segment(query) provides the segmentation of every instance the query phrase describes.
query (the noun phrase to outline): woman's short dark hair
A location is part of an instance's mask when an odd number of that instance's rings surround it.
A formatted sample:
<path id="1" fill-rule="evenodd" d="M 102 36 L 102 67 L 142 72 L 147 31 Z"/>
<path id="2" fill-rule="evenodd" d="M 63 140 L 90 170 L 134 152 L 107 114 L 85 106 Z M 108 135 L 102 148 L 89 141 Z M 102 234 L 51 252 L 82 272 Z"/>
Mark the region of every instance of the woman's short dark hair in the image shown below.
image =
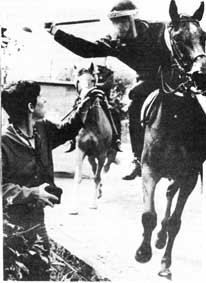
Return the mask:
<path id="1" fill-rule="evenodd" d="M 18 123 L 23 121 L 27 118 L 28 112 L 28 104 L 31 103 L 35 108 L 37 101 L 37 97 L 39 96 L 40 92 L 40 86 L 37 82 L 31 81 L 17 81 L 19 82 L 12 83 L 5 87 L 2 92 L 2 105 L 5 110 L 9 116 L 9 121 L 13 123 Z"/>

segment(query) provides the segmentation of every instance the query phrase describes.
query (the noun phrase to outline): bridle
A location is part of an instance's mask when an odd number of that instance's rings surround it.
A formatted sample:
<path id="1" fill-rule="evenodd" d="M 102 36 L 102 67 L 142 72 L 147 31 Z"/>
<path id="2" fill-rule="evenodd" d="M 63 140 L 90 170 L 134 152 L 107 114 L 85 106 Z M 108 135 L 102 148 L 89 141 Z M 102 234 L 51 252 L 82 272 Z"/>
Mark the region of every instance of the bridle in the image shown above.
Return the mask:
<path id="1" fill-rule="evenodd" d="M 178 46 L 178 45 L 174 39 L 171 34 L 172 29 L 174 29 L 174 26 L 171 22 L 168 26 L 169 33 L 171 46 L 172 50 L 173 57 L 181 71 L 185 72 L 187 70 L 188 66 L 188 65 L 184 60 L 184 56 L 181 52 Z M 182 22 L 193 22 L 197 24 L 199 27 L 199 23 L 197 20 L 193 19 L 188 19 L 180 18 L 179 21 Z M 205 51 L 204 53 L 199 54 L 193 59 L 191 63 L 194 63 L 198 58 L 202 57 L 206 57 Z"/>
<path id="2" fill-rule="evenodd" d="M 172 35 L 172 31 L 174 28 L 174 23 L 169 23 L 166 29 L 166 33 L 167 31 L 169 36 L 168 40 L 167 45 L 171 53 L 172 59 L 174 63 L 173 63 L 172 67 L 177 69 L 180 80 L 181 78 L 181 83 L 175 88 L 170 87 L 164 80 L 163 76 L 163 72 L 161 72 L 161 77 L 162 89 L 164 93 L 171 93 L 169 94 L 180 92 L 184 95 L 185 94 L 190 90 L 193 84 L 194 83 L 192 79 L 191 74 L 188 73 L 189 65 L 190 63 L 190 67 L 193 64 L 200 58 L 206 57 L 206 53 L 201 53 L 191 60 L 189 64 L 184 60 L 184 54 L 181 52 L 177 43 Z M 195 22 L 199 27 L 199 23 L 197 20 L 189 18 L 181 18 L 177 21 L 186 22 Z M 166 90 L 165 86 L 166 86 L 168 90 Z"/>

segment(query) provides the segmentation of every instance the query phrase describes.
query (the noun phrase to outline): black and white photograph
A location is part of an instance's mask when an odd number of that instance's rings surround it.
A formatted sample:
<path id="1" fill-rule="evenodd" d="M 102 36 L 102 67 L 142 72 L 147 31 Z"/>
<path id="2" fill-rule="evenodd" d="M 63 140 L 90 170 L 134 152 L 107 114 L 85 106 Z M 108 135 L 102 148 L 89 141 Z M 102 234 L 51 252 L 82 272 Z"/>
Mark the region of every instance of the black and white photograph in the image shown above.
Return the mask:
<path id="1" fill-rule="evenodd" d="M 0 44 L 1 142 L 1 179 L 0 278 L 1 282 L 12 281 L 62 281 L 97 282 L 106 281 L 121 283 L 137 282 L 142 283 L 204 283 L 206 276 L 206 59 L 206 2 L 198 0 L 0 0 Z"/>

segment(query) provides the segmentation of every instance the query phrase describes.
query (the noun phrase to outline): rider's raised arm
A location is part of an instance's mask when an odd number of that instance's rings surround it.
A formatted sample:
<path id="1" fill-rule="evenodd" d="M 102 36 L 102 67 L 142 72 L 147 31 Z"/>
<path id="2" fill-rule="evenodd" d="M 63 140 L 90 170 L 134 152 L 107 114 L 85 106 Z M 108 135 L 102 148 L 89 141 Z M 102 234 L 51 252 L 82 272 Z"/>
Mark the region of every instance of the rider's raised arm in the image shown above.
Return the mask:
<path id="1" fill-rule="evenodd" d="M 109 40 L 103 39 L 95 42 L 91 42 L 81 38 L 75 36 L 71 34 L 68 34 L 60 30 L 57 30 L 54 36 L 54 39 L 63 46 L 71 51 L 76 54 L 80 56 L 85 58 L 98 57 L 113 56 L 115 51 L 111 46 L 108 41 Z"/>

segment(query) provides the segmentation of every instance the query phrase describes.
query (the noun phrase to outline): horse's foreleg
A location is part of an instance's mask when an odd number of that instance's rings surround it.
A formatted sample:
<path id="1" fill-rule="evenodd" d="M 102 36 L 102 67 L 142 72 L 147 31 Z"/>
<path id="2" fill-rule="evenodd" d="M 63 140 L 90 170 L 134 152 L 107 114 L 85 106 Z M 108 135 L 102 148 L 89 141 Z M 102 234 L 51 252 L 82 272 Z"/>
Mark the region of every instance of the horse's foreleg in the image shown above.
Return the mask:
<path id="1" fill-rule="evenodd" d="M 82 172 L 83 162 L 85 155 L 85 153 L 79 149 L 77 149 L 76 154 L 76 163 L 74 179 L 71 195 L 71 205 L 69 209 L 69 213 L 74 215 L 78 214 L 79 207 L 78 202 L 78 196 L 79 186 L 82 180 Z"/>
<path id="2" fill-rule="evenodd" d="M 176 206 L 173 213 L 169 218 L 167 222 L 167 227 L 166 227 L 168 234 L 168 240 L 164 256 L 163 257 L 161 262 L 162 268 L 160 272 L 159 273 L 160 276 L 165 276 L 167 277 L 170 273 L 169 268 L 172 262 L 171 257 L 174 241 L 180 229 L 181 223 L 181 218 L 184 207 L 188 198 L 190 194 L 193 190 L 196 184 L 197 180 L 197 174 L 193 175 L 192 174 L 183 182 L 181 182 L 180 187 L 179 193 Z"/>
<path id="3" fill-rule="evenodd" d="M 88 160 L 91 165 L 94 176 L 95 175 L 97 168 L 97 164 L 95 160 L 94 156 L 88 156 Z"/>
<path id="4" fill-rule="evenodd" d="M 147 166 L 143 164 L 142 171 L 142 183 L 143 187 L 144 205 L 144 212 L 142 215 L 142 222 L 144 231 L 143 234 L 143 240 L 139 248 L 136 253 L 135 258 L 138 262 L 144 263 L 150 260 L 152 255 L 151 243 L 151 239 L 152 233 L 157 223 L 157 217 L 154 204 L 154 194 L 156 185 L 159 180 L 158 176 L 153 176 L 151 169 Z"/>
<path id="5" fill-rule="evenodd" d="M 97 199 L 101 197 L 102 196 L 101 185 L 102 187 L 101 180 L 101 173 L 106 157 L 107 156 L 101 156 L 103 157 L 98 157 L 98 161 L 96 170 L 95 174 L 94 179 L 95 186 L 94 187 L 92 199 L 92 204 L 91 202 L 90 208 L 95 209 L 97 209 Z"/>
<path id="6" fill-rule="evenodd" d="M 115 163 L 116 155 L 117 155 L 117 151 L 113 149 L 109 150 L 109 151 L 107 155 L 107 161 L 105 165 L 104 166 L 104 170 L 106 174 L 109 170 L 112 163 Z"/>
<path id="7" fill-rule="evenodd" d="M 157 235 L 156 248 L 161 249 L 165 247 L 167 238 L 167 223 L 168 219 L 170 216 L 171 209 L 172 203 L 172 201 L 175 195 L 178 190 L 179 186 L 176 182 L 173 182 L 167 189 L 166 196 L 167 200 L 167 204 L 165 214 L 163 219 L 161 223 L 161 229 L 158 233 Z"/>

